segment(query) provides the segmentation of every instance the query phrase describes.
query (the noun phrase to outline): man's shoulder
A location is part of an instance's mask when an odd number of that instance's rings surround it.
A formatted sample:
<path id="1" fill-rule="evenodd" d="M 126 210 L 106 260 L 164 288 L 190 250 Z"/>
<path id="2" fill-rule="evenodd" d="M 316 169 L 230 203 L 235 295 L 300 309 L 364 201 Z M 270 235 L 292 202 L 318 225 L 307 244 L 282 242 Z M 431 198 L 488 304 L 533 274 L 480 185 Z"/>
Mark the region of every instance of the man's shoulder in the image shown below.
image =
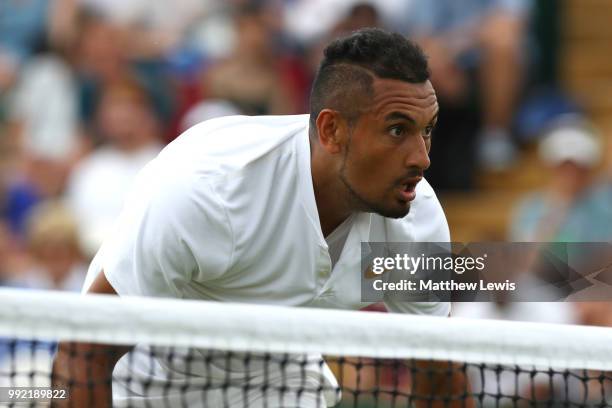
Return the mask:
<path id="1" fill-rule="evenodd" d="M 277 194 L 280 188 L 294 183 L 298 170 L 298 157 L 308 156 L 308 115 L 294 116 L 263 116 L 259 117 L 239 116 L 226 117 L 203 122 L 191 128 L 164 149 L 151 165 L 142 173 L 137 186 L 144 191 L 140 196 L 179 206 L 183 203 L 191 208 L 218 206 L 232 201 L 234 208 L 251 208 L 254 202 L 253 197 L 261 196 L 282 198 L 290 195 L 291 189 L 287 188 L 287 194 Z M 302 143 L 294 143 L 298 138 Z"/>
<path id="2" fill-rule="evenodd" d="M 221 117 L 201 122 L 188 129 L 169 145 L 192 144 L 199 143 L 215 149 L 230 145 L 234 143 L 249 146 L 255 143 L 273 139 L 283 138 L 283 136 L 290 136 L 308 129 L 309 115 L 282 115 L 248 116 L 238 115 Z"/>
<path id="3" fill-rule="evenodd" d="M 211 120 L 199 123 L 186 131 L 164 149 L 159 159 L 164 162 L 171 162 L 183 167 L 188 167 L 202 174 L 214 174 L 225 173 L 240 170 L 249 164 L 267 155 L 274 156 L 274 152 L 281 152 L 284 148 L 291 149 L 293 145 L 291 141 L 298 137 L 307 137 L 308 127 L 308 115 L 289 115 L 285 116 L 230 116 Z"/>

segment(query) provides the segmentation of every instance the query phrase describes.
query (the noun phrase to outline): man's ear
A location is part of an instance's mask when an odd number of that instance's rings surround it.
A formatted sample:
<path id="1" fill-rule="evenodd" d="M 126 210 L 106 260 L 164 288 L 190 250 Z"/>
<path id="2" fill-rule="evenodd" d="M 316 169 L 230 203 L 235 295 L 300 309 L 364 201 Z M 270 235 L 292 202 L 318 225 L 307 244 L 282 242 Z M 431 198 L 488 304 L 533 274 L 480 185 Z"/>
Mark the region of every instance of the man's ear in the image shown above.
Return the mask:
<path id="1" fill-rule="evenodd" d="M 342 152 L 344 147 L 347 142 L 348 129 L 348 125 L 346 121 L 339 112 L 331 109 L 322 109 L 316 120 L 317 136 L 320 144 L 329 154 L 336 154 Z"/>

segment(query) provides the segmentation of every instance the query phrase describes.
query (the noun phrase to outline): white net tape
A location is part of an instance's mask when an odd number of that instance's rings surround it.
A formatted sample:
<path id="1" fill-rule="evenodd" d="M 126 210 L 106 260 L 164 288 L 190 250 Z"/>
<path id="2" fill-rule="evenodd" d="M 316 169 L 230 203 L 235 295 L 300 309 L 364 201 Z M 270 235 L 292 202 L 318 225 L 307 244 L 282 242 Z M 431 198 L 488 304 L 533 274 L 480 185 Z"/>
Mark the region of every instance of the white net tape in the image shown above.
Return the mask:
<path id="1" fill-rule="evenodd" d="M 412 358 L 509 365 L 527 365 L 568 369 L 612 370 L 612 328 L 501 321 L 402 315 L 383 313 L 312 309 L 181 300 L 70 294 L 64 293 L 0 289 L 0 337 L 80 341 L 113 344 L 145 343 L 154 346 L 192 347 L 223 350 L 283 353 L 321 353 L 325 355 L 383 358 Z"/>

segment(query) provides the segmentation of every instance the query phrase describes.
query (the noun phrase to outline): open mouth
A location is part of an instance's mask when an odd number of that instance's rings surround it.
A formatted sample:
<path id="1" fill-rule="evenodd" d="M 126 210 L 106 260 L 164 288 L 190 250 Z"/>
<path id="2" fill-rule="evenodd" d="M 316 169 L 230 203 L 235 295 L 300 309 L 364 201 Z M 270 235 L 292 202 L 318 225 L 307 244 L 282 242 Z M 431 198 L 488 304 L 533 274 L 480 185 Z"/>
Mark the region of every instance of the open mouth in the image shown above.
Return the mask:
<path id="1" fill-rule="evenodd" d="M 400 190 L 400 194 L 402 201 L 411 201 L 415 199 L 416 197 L 416 188 L 417 182 L 409 182 L 401 185 Z"/>

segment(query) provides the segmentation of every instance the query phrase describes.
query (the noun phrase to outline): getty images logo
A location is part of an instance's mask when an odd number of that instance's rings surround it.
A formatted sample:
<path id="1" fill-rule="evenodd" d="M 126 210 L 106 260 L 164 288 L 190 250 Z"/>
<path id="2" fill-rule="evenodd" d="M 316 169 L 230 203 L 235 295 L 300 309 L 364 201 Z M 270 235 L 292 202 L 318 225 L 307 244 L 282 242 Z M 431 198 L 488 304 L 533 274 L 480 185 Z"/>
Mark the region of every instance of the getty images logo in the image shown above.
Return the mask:
<path id="1" fill-rule="evenodd" d="M 392 270 L 399 270 L 406 271 L 413 275 L 419 270 L 424 271 L 434 271 L 439 270 L 452 271 L 458 274 L 462 274 L 467 271 L 482 271 L 485 267 L 485 262 L 487 254 L 478 257 L 428 256 L 422 254 L 416 257 L 405 254 L 397 254 L 393 257 L 375 257 L 371 266 L 366 272 L 366 278 L 372 278 L 381 275 L 387 271 Z"/>

